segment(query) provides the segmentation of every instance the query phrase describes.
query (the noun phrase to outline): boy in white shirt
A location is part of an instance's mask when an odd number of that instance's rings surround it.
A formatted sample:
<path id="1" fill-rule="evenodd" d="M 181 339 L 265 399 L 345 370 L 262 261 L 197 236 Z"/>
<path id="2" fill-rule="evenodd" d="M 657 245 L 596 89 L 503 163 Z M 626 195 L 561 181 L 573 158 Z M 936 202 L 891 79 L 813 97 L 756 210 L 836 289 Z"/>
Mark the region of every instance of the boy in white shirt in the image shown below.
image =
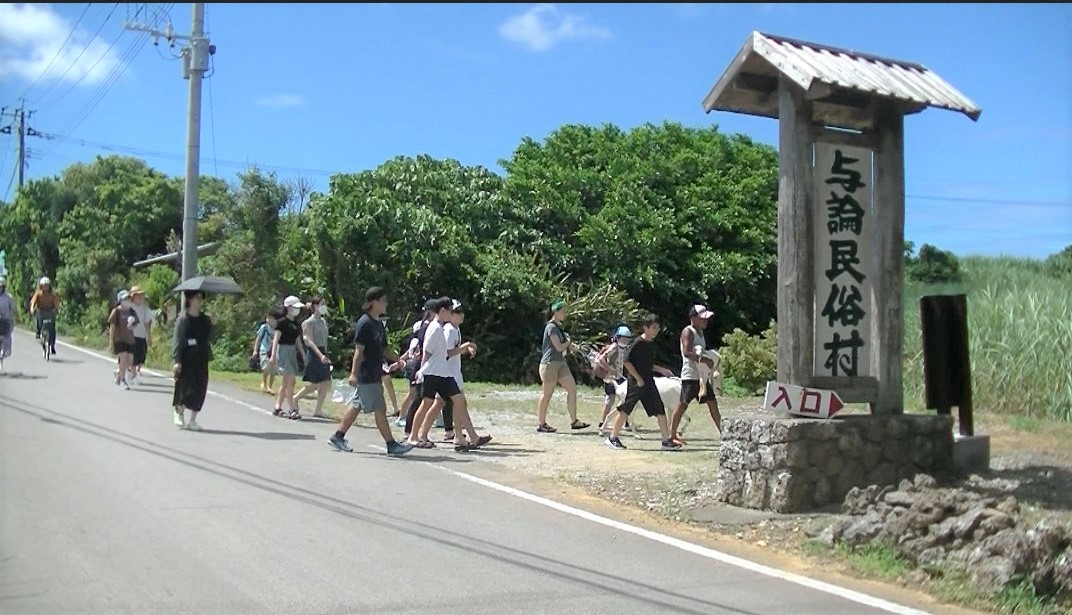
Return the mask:
<path id="1" fill-rule="evenodd" d="M 468 414 L 466 399 L 456 378 L 456 372 L 449 360 L 464 353 L 475 354 L 476 346 L 471 342 L 464 342 L 451 349 L 447 334 L 447 325 L 453 323 L 454 302 L 445 296 L 435 302 L 436 320 L 431 323 L 426 331 L 423 349 L 422 366 L 418 372 L 423 400 L 415 416 L 414 424 L 420 428 L 411 433 L 411 443 L 416 440 L 414 446 L 422 448 L 434 448 L 427 435 L 438 413 L 431 411 L 437 396 L 451 401 L 454 409 L 454 421 L 457 428 L 454 439 L 455 450 L 462 453 L 491 442 L 491 437 L 477 434 Z M 463 432 L 468 433 L 470 440 L 466 440 Z"/>

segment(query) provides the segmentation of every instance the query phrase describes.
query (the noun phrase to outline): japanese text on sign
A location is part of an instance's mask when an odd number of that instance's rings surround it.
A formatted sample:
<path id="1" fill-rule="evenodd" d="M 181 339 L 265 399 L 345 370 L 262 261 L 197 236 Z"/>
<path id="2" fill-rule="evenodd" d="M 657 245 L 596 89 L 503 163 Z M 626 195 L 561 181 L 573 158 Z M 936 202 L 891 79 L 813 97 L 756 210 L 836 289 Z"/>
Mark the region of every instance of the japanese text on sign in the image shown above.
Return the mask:
<path id="1" fill-rule="evenodd" d="M 815 231 L 816 300 L 814 372 L 816 376 L 852 377 L 869 376 L 870 326 L 869 302 L 870 290 L 872 219 L 871 213 L 872 152 L 867 149 L 834 145 L 816 142 L 815 188 L 817 193 Z"/>

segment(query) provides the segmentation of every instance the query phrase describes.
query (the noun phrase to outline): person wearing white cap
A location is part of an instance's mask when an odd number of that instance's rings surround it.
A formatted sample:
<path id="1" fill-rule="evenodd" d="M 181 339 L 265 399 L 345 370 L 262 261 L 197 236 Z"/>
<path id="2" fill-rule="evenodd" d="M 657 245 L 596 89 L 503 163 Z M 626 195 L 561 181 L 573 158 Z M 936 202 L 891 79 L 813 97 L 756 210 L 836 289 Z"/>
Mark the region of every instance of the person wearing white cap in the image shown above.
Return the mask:
<path id="1" fill-rule="evenodd" d="M 110 348 L 117 358 L 118 368 L 115 376 L 117 385 L 129 390 L 128 376 L 131 368 L 135 341 L 133 328 L 139 321 L 138 317 L 132 306 L 129 291 L 121 290 L 117 295 L 118 304 L 112 310 L 108 319 Z"/>
<path id="2" fill-rule="evenodd" d="M 682 359 L 680 399 L 671 417 L 670 432 L 672 440 L 680 445 L 685 443 L 678 434 L 680 423 L 690 402 L 696 400 L 707 405 L 716 427 L 721 431 L 721 417 L 715 393 L 710 387 L 700 397 L 700 376 L 699 361 L 713 367 L 713 362 L 707 358 L 701 357 L 697 350 L 707 350 L 707 343 L 703 332 L 713 314 L 705 305 L 697 304 L 691 307 L 689 312 L 690 324 L 682 329 L 679 340 L 680 352 Z"/>
<path id="3" fill-rule="evenodd" d="M 59 306 L 59 298 L 52 288 L 50 279 L 46 276 L 39 279 L 38 287 L 30 298 L 30 314 L 35 316 L 36 328 L 36 338 L 40 340 L 42 321 L 46 318 L 51 318 L 54 322 Z M 50 352 L 55 355 L 55 332 L 53 328 L 50 332 Z"/>
<path id="4" fill-rule="evenodd" d="M 5 358 L 11 356 L 12 350 L 12 334 L 16 313 L 16 307 L 15 302 L 11 296 L 7 293 L 6 286 L 7 282 L 5 277 L 0 276 L 0 369 Z"/>
<path id="5" fill-rule="evenodd" d="M 279 320 L 275 331 L 269 369 L 280 369 L 282 383 L 279 388 L 273 413 L 276 416 L 297 420 L 301 417 L 295 394 L 296 377 L 299 372 L 298 356 L 299 346 L 303 346 L 301 327 L 296 321 L 304 305 L 296 296 L 287 296 L 283 303 L 285 314 Z M 288 403 L 289 413 L 284 413 L 283 408 L 284 401 Z"/>

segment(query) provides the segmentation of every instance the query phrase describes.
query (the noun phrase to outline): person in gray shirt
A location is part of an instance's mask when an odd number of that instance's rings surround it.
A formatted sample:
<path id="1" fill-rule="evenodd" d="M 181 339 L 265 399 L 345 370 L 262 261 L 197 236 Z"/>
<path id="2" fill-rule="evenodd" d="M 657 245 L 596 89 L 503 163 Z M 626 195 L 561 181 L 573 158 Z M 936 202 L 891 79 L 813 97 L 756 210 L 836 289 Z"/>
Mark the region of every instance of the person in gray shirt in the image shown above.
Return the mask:
<path id="1" fill-rule="evenodd" d="M 12 355 L 12 338 L 16 313 L 16 306 L 12 297 L 7 293 L 6 286 L 6 277 L 0 276 L 0 367 L 2 367 L 3 360 Z"/>
<path id="2" fill-rule="evenodd" d="M 577 347 L 562 328 L 566 312 L 566 304 L 564 300 L 558 300 L 551 304 L 542 338 L 542 353 L 539 369 L 542 386 L 542 392 L 538 404 L 538 420 L 537 433 L 555 433 L 557 429 L 547 424 L 546 419 L 548 407 L 556 386 L 560 384 L 567 391 L 567 408 L 571 421 L 571 429 L 578 430 L 591 426 L 579 420 L 577 413 L 577 393 L 576 382 L 566 361 L 565 353 Z"/>
<path id="3" fill-rule="evenodd" d="M 327 355 L 328 329 L 325 319 L 328 309 L 323 299 L 319 296 L 313 296 L 306 302 L 312 314 L 301 325 L 303 346 L 306 350 L 304 365 L 303 381 L 308 384 L 294 397 L 300 398 L 307 392 L 315 391 L 317 395 L 313 417 L 326 418 L 322 411 L 327 394 L 331 387 L 331 362 Z"/>

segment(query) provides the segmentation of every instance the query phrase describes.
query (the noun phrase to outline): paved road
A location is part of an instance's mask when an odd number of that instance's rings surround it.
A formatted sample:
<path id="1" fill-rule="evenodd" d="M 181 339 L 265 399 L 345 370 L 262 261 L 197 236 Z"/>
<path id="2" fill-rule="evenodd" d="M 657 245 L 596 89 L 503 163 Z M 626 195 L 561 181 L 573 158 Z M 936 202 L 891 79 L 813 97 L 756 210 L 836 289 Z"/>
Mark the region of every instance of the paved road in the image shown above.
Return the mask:
<path id="1" fill-rule="evenodd" d="M 557 614 L 663 613 L 785 615 L 875 615 L 886 612 L 776 578 L 752 572 L 536 504 L 444 472 L 444 466 L 478 475 L 481 463 L 447 451 L 416 451 L 406 459 L 391 459 L 370 447 L 378 443 L 373 430 L 351 431 L 355 454 L 334 453 L 324 440 L 332 431 L 330 423 L 285 421 L 218 398 L 210 398 L 200 434 L 176 429 L 169 414 L 170 382 L 158 379 L 126 392 L 111 384 L 111 364 L 62 345 L 54 363 L 46 365 L 25 333 L 17 333 L 16 352 L 0 375 L 0 494 L 3 514 L 0 550 L 0 613 L 392 614 L 396 613 Z M 244 394 L 213 387 L 237 398 Z"/>

